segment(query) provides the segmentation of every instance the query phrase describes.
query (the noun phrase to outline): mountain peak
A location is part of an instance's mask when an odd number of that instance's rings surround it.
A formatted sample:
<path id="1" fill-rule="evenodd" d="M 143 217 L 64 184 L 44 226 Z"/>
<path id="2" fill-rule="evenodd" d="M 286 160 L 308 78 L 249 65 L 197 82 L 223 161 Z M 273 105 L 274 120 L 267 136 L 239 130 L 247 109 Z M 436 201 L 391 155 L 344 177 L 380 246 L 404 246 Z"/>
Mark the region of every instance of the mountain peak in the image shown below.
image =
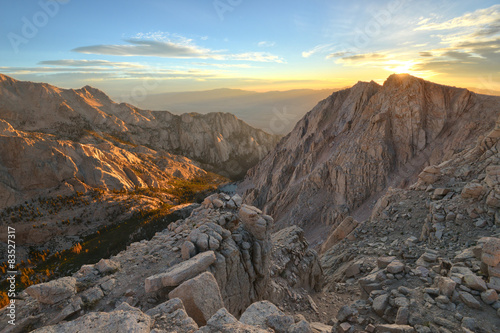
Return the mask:
<path id="1" fill-rule="evenodd" d="M 400 85 L 406 86 L 410 84 L 412 82 L 424 81 L 423 79 L 416 77 L 406 73 L 402 74 L 393 74 L 388 77 L 384 83 L 384 86 L 402 86 Z"/>

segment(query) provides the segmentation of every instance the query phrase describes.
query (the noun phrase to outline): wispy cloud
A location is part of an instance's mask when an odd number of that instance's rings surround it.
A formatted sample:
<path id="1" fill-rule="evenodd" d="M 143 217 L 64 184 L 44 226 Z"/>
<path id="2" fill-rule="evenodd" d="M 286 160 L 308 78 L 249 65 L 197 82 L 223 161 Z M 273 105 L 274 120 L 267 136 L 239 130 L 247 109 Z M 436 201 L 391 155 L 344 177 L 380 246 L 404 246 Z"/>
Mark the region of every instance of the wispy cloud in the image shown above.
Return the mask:
<path id="1" fill-rule="evenodd" d="M 192 40 L 182 36 L 165 34 L 166 33 L 156 32 L 158 33 L 140 34 L 125 40 L 126 44 L 104 44 L 79 47 L 71 51 L 87 54 L 95 54 L 119 56 L 141 56 L 171 58 L 192 58 L 222 60 L 229 60 L 248 61 L 285 63 L 284 59 L 276 55 L 271 54 L 267 52 L 257 52 L 231 53 L 226 50 L 214 50 L 196 45 Z"/>
<path id="2" fill-rule="evenodd" d="M 360 54 L 349 56 L 343 57 L 342 56 L 341 61 L 353 61 L 364 60 L 362 61 L 369 60 L 378 60 L 383 58 L 387 58 L 387 55 L 383 54 L 376 53 L 373 53 L 369 54 Z"/>
<path id="3" fill-rule="evenodd" d="M 222 70 L 213 71 L 193 68 L 179 69 L 171 69 L 165 68 L 144 66 L 140 68 L 128 68 L 125 70 L 118 68 L 92 67 L 87 66 L 77 67 L 70 67 L 64 66 L 36 67 L 0 67 L 0 72 L 13 75 L 29 75 L 36 76 L 53 75 L 80 74 L 93 75 L 96 77 L 115 79 L 121 79 L 125 80 L 133 78 L 155 78 L 166 79 L 207 78 L 213 78 L 224 77 L 226 73 Z"/>
<path id="4" fill-rule="evenodd" d="M 431 49 L 425 52 L 420 52 L 420 56 L 428 58 L 415 65 L 417 70 L 428 70 L 444 74 L 455 74 L 460 72 L 466 75 L 473 75 L 478 76 L 500 71 L 500 5 L 495 5 L 488 8 L 480 9 L 446 21 L 440 22 L 435 19 L 426 21 L 418 26 L 415 30 L 428 31 L 440 31 L 438 35 L 432 35 L 440 39 L 440 43 L 443 47 Z"/>
<path id="5" fill-rule="evenodd" d="M 307 58 L 317 53 L 326 53 L 333 52 L 335 49 L 335 45 L 334 43 L 330 43 L 328 44 L 322 44 L 318 45 L 311 49 L 307 51 L 303 51 L 302 53 L 302 57 Z"/>
<path id="6" fill-rule="evenodd" d="M 247 64 L 237 64 L 217 63 L 212 63 L 200 62 L 196 62 L 192 64 L 194 65 L 201 66 L 207 66 L 221 68 L 255 68 L 257 67 Z"/>
<path id="7" fill-rule="evenodd" d="M 326 56 L 326 59 L 337 58 L 341 58 L 347 55 L 348 53 L 349 55 L 349 52 L 341 51 L 342 52 L 337 52 L 331 53 Z"/>
<path id="8" fill-rule="evenodd" d="M 276 43 L 275 42 L 267 41 L 262 41 L 258 43 L 258 46 L 261 47 L 271 47 L 275 46 Z"/>
<path id="9" fill-rule="evenodd" d="M 80 67 L 103 67 L 124 68 L 141 68 L 145 66 L 136 63 L 124 62 L 114 62 L 103 60 L 82 60 L 64 59 L 59 60 L 51 60 L 41 61 L 37 64 L 42 65 L 57 66 Z"/>
<path id="10" fill-rule="evenodd" d="M 500 5 L 495 5 L 488 8 L 482 9 L 477 10 L 471 13 L 468 13 L 462 16 L 454 18 L 450 20 L 443 22 L 429 22 L 432 20 L 430 18 L 424 19 L 420 21 L 416 30 L 447 30 L 468 27 L 476 27 L 480 25 L 498 25 L 499 19 Z"/>

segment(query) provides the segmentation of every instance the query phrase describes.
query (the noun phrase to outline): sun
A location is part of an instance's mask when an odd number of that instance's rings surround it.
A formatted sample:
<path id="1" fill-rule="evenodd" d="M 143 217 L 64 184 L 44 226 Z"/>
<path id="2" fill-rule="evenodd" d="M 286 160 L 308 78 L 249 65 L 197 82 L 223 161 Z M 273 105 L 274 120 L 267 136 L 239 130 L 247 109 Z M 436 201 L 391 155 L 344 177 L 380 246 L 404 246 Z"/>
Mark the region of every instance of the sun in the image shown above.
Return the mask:
<path id="1" fill-rule="evenodd" d="M 428 79 L 437 74 L 433 72 L 426 70 L 420 70 L 416 69 L 416 65 L 418 65 L 418 62 L 414 60 L 390 60 L 384 68 L 386 70 L 392 73 L 399 74 L 408 74 L 426 79 Z"/>
<path id="2" fill-rule="evenodd" d="M 413 74 L 414 72 L 412 69 L 415 64 L 416 63 L 412 60 L 403 61 L 399 60 L 390 60 L 387 65 L 384 69 L 393 73 L 400 74 Z"/>

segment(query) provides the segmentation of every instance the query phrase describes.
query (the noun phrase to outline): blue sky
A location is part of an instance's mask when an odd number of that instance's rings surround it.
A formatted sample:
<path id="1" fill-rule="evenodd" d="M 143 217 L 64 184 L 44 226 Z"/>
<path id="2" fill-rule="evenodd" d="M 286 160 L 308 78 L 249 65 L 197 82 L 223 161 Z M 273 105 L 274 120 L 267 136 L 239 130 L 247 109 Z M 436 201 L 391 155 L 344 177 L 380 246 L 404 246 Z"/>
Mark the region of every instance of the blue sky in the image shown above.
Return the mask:
<path id="1" fill-rule="evenodd" d="M 87 84 L 100 88 L 113 96 L 220 88 L 237 88 L 262 91 L 308 88 L 336 88 L 349 86 L 360 80 L 373 80 L 381 82 L 392 73 L 405 72 L 441 83 L 493 91 L 500 90 L 500 5 L 498 1 L 399 0 L 383 1 L 358 1 L 290 0 L 286 1 L 238 0 L 186 0 L 182 1 L 156 0 L 134 1 L 61 0 L 13 1 L 1 0 L 0 72 L 21 80 L 41 81 L 68 88 L 77 88 Z"/>

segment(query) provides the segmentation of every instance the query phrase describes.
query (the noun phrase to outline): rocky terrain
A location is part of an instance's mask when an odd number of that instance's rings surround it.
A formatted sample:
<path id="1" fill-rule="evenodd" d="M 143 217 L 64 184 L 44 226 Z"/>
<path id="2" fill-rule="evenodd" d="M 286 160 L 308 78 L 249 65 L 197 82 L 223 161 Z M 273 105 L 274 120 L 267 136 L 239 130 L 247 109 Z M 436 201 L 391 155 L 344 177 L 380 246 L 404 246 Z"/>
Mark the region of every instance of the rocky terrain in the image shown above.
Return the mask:
<path id="1" fill-rule="evenodd" d="M 23 291 L 17 301 L 17 315 L 20 319 L 15 326 L 7 325 L 7 308 L 3 309 L 0 318 L 4 332 L 89 332 L 97 329 L 108 332 L 270 332 L 276 330 L 283 332 L 303 332 L 321 324 L 307 322 L 303 316 L 289 316 L 265 298 L 278 304 L 287 299 L 291 301 L 299 294 L 322 289 L 323 275 L 316 252 L 309 249 L 301 229 L 296 227 L 281 230 L 278 234 L 271 235 L 273 219 L 254 207 L 243 204 L 239 195 L 214 194 L 203 201 L 188 218 L 177 221 L 148 241 L 134 243 L 117 255 L 92 265 L 85 265 L 76 273 L 71 276 L 32 286 Z"/>
<path id="2" fill-rule="evenodd" d="M 207 192 L 228 181 L 226 177 L 240 177 L 275 145 L 277 137 L 251 127 L 229 114 L 214 113 L 205 115 L 187 114 L 177 116 L 167 112 L 153 112 L 139 109 L 129 104 L 117 104 L 102 92 L 89 86 L 79 89 L 61 89 L 47 84 L 18 81 L 0 74 L 0 227 L 5 231 L 8 225 L 16 228 L 16 237 L 18 268 L 23 274 L 21 287 L 71 271 L 82 259 L 75 258 L 74 253 L 91 260 L 94 255 L 108 256 L 115 253 L 128 243 L 143 237 L 150 237 L 155 228 L 164 228 L 182 207 L 173 207 L 184 203 L 203 199 Z M 0 285 L 4 286 L 7 251 L 7 238 L 0 239 Z M 63 269 L 57 265 L 56 258 L 62 263 L 72 261 L 71 268 Z M 102 249 L 101 239 L 108 242 L 108 248 Z M 0 294 L 0 305 L 4 302 L 4 289 Z M 162 216 L 173 215 L 163 222 Z M 115 230 L 115 237 L 109 235 Z"/>
<path id="3" fill-rule="evenodd" d="M 406 186 L 414 182 L 424 167 L 441 162 L 475 143 L 478 137 L 492 129 L 499 114 L 500 101 L 498 97 L 479 95 L 464 89 L 439 85 L 408 75 L 391 75 L 382 86 L 374 82 L 360 82 L 351 88 L 334 93 L 319 104 L 297 123 L 292 132 L 282 139 L 275 149 L 250 171 L 240 189 L 246 202 L 256 205 L 275 218 L 278 226 L 297 225 L 304 227 L 311 240 L 316 240 L 333 225 L 337 225 L 348 216 L 353 216 L 361 221 L 369 217 L 373 202 L 390 186 Z"/>
<path id="4" fill-rule="evenodd" d="M 158 332 L 296 332 L 313 333 L 394 332 L 398 333 L 499 332 L 500 323 L 500 117 L 499 101 L 496 97 L 477 95 L 466 90 L 442 86 L 404 75 L 390 77 L 382 87 L 373 83 L 360 83 L 321 102 L 250 172 L 239 188 L 247 197 L 217 193 L 206 197 L 201 204 L 186 207 L 187 216 L 172 222 L 150 239 L 132 243 L 123 252 L 82 267 L 72 275 L 31 286 L 20 293 L 16 303 L 17 326 L 8 326 L 8 307 L 0 311 L 2 332 Z"/>

